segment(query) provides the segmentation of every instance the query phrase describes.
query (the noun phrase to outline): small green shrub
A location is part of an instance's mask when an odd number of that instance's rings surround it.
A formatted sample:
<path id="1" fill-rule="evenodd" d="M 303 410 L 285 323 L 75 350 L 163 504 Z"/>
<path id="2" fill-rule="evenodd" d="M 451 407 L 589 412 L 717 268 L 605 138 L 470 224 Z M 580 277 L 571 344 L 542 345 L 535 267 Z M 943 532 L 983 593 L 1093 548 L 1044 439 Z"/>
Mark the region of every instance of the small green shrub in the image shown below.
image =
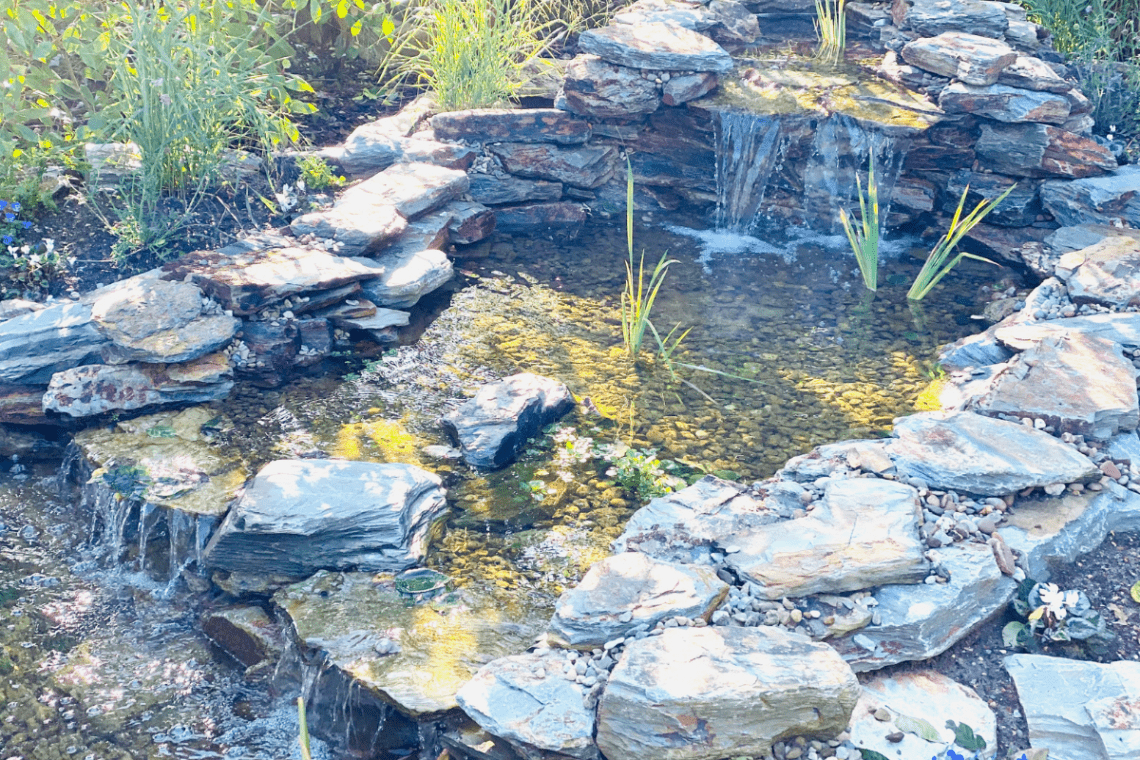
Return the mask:
<path id="1" fill-rule="evenodd" d="M 311 190 L 322 190 L 332 187 L 339 187 L 345 183 L 346 178 L 334 173 L 330 165 L 321 156 L 305 155 L 296 162 L 301 174 L 301 179 L 304 183 L 304 187 Z"/>
<path id="2" fill-rule="evenodd" d="M 1039 583 L 1027 578 L 1020 586 L 1017 597 L 1011 602 L 1014 612 L 1027 622 L 1010 622 L 1002 629 L 1003 643 L 1009 647 L 1024 647 L 1035 651 L 1041 642 L 1081 642 L 1095 652 L 1105 647 L 1114 637 L 1103 617 L 1093 609 L 1087 596 L 1080 590 L 1062 590 L 1054 583 Z"/>

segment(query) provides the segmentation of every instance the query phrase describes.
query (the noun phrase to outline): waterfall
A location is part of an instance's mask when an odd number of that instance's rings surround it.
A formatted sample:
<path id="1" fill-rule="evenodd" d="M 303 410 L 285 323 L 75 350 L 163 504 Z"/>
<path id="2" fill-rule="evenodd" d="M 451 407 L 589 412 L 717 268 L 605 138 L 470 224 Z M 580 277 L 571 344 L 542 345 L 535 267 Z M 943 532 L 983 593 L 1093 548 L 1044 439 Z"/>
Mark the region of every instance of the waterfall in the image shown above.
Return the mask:
<path id="1" fill-rule="evenodd" d="M 756 225 L 770 178 L 780 156 L 780 119 L 734 111 L 717 111 L 714 119 L 716 138 L 716 183 L 717 193 L 716 228 L 747 234 Z"/>

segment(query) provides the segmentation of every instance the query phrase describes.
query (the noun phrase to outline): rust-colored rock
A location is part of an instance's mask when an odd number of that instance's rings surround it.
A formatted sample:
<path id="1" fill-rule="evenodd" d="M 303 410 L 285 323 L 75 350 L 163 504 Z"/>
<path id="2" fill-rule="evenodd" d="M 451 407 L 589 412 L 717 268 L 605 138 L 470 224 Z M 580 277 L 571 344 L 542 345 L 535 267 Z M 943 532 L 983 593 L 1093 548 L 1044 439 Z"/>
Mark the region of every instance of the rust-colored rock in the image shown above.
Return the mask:
<path id="1" fill-rule="evenodd" d="M 985 124 L 974 149 L 987 168 L 1002 174 L 1026 177 L 1057 177 L 1080 178 L 1099 175 L 1116 168 L 1117 162 L 1110 151 L 1095 141 L 1053 126 L 1042 124 L 1014 124 L 1008 125 Z"/>

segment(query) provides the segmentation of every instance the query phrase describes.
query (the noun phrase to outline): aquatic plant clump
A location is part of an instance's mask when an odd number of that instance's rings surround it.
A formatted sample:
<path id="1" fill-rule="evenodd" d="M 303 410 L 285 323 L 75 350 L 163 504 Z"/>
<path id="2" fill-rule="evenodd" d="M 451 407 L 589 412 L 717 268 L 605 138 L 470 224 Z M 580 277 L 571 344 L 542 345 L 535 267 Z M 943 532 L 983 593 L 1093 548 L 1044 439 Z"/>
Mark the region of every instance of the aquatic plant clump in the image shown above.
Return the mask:
<path id="1" fill-rule="evenodd" d="M 837 65 L 843 58 L 846 42 L 845 0 L 816 0 L 815 4 L 816 12 L 816 29 L 820 39 L 816 54 L 816 59 L 833 66 Z"/>
<path id="2" fill-rule="evenodd" d="M 866 197 L 864 194 L 861 182 L 857 174 L 856 181 L 860 206 L 861 229 L 854 228 L 845 209 L 841 209 L 841 221 L 850 244 L 855 256 L 866 287 L 869 291 L 877 291 L 880 230 L 878 187 L 874 172 L 874 151 L 869 156 L 868 183 Z"/>

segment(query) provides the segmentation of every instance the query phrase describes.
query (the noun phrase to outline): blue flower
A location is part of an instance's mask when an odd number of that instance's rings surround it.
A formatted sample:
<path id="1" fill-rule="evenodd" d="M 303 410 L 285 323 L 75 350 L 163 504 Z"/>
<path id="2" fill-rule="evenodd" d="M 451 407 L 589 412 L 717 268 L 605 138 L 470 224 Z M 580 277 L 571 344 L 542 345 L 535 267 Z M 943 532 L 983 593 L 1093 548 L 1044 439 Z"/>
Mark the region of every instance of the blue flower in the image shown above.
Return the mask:
<path id="1" fill-rule="evenodd" d="M 6 246 L 12 243 L 13 239 L 12 235 L 5 235 L 2 240 L 2 244 Z"/>
<path id="2" fill-rule="evenodd" d="M 11 213 L 6 212 L 5 215 L 5 222 L 11 223 L 11 222 L 15 221 L 15 215 Z"/>
<path id="3" fill-rule="evenodd" d="M 32 227 L 32 223 L 29 221 L 24 221 L 23 224 L 23 228 L 25 229 L 29 229 Z"/>
<path id="4" fill-rule="evenodd" d="M 11 206 L 12 206 L 13 211 L 18 212 L 21 210 L 21 206 L 19 202 L 12 202 Z"/>
<path id="5" fill-rule="evenodd" d="M 947 748 L 946 755 L 947 760 L 965 760 L 965 757 L 961 754 L 958 753 L 951 748 Z"/>
<path id="6" fill-rule="evenodd" d="M 4 210 L 8 207 L 9 203 L 8 201 L 4 200 L 0 200 L 0 211 Z"/>

